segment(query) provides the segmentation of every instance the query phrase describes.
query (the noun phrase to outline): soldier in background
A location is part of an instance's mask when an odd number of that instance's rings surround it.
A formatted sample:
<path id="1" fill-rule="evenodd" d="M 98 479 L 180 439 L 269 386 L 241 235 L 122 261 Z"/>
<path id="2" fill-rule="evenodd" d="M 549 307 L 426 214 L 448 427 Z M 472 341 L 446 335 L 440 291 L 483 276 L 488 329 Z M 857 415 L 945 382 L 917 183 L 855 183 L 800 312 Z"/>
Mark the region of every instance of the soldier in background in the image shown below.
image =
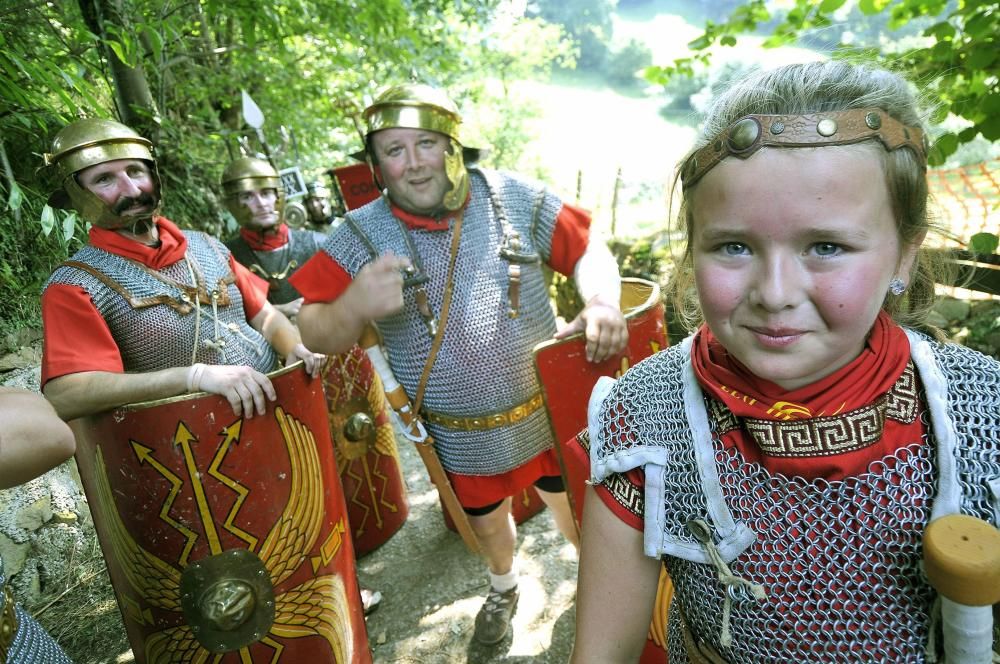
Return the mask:
<path id="1" fill-rule="evenodd" d="M 307 184 L 307 192 L 304 199 L 304 203 L 309 223 L 325 233 L 332 229 L 345 212 L 344 207 L 338 196 L 336 209 L 329 189 L 319 181 L 312 181 Z"/>
<path id="2" fill-rule="evenodd" d="M 322 233 L 304 229 L 290 229 L 283 218 L 285 194 L 278 172 L 267 160 L 251 157 L 244 157 L 232 161 L 224 170 L 221 180 L 227 208 L 241 226 L 240 232 L 225 242 L 235 259 L 252 272 L 268 282 L 267 300 L 290 319 L 297 315 L 303 298 L 287 280 L 290 275 L 316 253 L 327 237 Z"/>

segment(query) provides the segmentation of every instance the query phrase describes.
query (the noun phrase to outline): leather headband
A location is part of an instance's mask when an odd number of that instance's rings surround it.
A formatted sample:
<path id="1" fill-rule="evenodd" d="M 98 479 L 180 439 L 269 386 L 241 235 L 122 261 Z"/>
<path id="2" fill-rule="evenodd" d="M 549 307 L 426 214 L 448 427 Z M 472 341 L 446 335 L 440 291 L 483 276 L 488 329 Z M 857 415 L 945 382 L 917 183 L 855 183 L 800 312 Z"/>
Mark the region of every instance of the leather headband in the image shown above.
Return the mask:
<path id="1" fill-rule="evenodd" d="M 888 152 L 904 147 L 910 147 L 925 168 L 927 148 L 923 131 L 917 127 L 906 126 L 881 109 L 868 108 L 797 115 L 749 115 L 737 121 L 724 130 L 713 140 L 689 156 L 682 167 L 682 187 L 687 189 L 725 158 L 731 156 L 745 159 L 763 147 L 818 147 L 854 144 L 871 139 L 879 139 Z"/>

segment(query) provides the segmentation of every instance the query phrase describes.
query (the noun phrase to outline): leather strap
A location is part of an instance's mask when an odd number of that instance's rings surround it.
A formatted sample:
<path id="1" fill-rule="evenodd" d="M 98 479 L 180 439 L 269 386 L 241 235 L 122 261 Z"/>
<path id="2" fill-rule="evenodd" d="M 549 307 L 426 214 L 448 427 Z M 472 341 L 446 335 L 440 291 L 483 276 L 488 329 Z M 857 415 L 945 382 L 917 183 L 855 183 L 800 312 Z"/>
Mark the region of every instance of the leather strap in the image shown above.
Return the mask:
<path id="1" fill-rule="evenodd" d="M 448 267 L 439 322 L 439 326 L 427 358 L 417 389 L 413 407 L 414 412 L 419 413 L 421 406 L 430 372 L 433 366 L 434 361 L 442 343 L 454 287 L 454 273 L 460 241 L 460 234 L 464 218 L 464 210 L 459 210 L 456 217 L 454 227 Z"/>
<path id="2" fill-rule="evenodd" d="M 840 111 L 792 115 L 748 115 L 735 122 L 719 134 L 706 145 L 687 157 L 682 167 L 682 181 L 684 190 L 690 187 L 721 161 L 730 156 L 746 159 L 763 147 L 817 147 L 847 145 L 877 138 L 888 152 L 904 147 L 912 149 L 922 165 L 926 166 L 927 148 L 923 131 L 918 127 L 907 126 L 878 107 Z"/>

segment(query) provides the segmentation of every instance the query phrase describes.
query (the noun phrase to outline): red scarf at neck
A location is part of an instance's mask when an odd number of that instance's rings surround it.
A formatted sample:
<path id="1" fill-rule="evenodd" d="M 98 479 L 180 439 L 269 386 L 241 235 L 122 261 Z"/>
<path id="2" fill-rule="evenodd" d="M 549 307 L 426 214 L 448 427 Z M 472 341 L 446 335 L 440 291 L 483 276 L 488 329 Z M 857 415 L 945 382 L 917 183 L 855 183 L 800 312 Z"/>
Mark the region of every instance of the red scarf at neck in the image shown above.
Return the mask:
<path id="1" fill-rule="evenodd" d="M 241 229 L 240 234 L 251 250 L 258 251 L 272 251 L 283 248 L 288 242 L 289 230 L 285 223 L 281 223 L 280 225 L 274 228 L 261 231 L 244 228 Z"/>
<path id="2" fill-rule="evenodd" d="M 187 247 L 187 239 L 177 226 L 165 218 L 160 216 L 154 218 L 157 230 L 159 244 L 155 246 L 148 246 L 124 236 L 116 231 L 92 226 L 89 232 L 90 243 L 94 246 L 109 252 L 138 262 L 157 270 L 173 264 L 184 257 Z"/>
<path id="3" fill-rule="evenodd" d="M 790 391 L 751 373 L 723 347 L 706 326 L 700 330 L 692 350 L 695 372 L 702 386 L 716 398 L 724 402 L 736 416 L 761 419 L 784 420 L 833 415 L 868 404 L 889 390 L 909 360 L 909 344 L 904 332 L 882 311 L 877 318 L 861 354 L 847 365 L 815 383 Z M 779 402 L 789 403 L 793 408 L 774 407 Z"/>
<path id="4" fill-rule="evenodd" d="M 399 219 L 410 229 L 419 229 L 431 231 L 445 231 L 449 229 L 451 224 L 460 212 L 471 199 L 471 191 L 462 207 L 455 211 L 450 211 L 446 214 L 442 215 L 440 219 L 432 217 L 409 212 L 401 208 L 394 203 L 390 203 L 390 207 L 393 214 Z"/>
<path id="5" fill-rule="evenodd" d="M 704 325 L 692 345 L 692 365 L 699 384 L 708 395 L 722 402 L 738 418 L 783 422 L 821 417 L 829 418 L 870 405 L 892 388 L 909 363 L 909 342 L 904 332 L 882 311 L 877 318 L 861 353 L 856 359 L 832 374 L 809 385 L 790 391 L 751 373 L 731 355 Z M 887 419 L 879 444 L 838 454 L 825 453 L 817 456 L 768 457 L 741 426 L 723 437 L 724 444 L 737 446 L 748 460 L 761 462 L 773 472 L 839 479 L 865 470 L 870 462 L 896 450 L 899 446 L 917 441 L 922 430 L 919 419 L 913 424 L 902 424 Z"/>

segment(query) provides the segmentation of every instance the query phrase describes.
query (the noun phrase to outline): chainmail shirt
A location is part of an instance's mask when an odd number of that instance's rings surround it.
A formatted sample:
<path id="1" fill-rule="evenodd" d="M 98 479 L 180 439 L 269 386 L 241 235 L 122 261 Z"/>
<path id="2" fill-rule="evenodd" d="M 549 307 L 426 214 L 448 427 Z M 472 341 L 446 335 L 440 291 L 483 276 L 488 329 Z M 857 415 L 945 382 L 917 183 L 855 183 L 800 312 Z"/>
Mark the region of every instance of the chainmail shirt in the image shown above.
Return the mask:
<path id="1" fill-rule="evenodd" d="M 87 291 L 118 345 L 126 372 L 146 372 L 191 365 L 196 336 L 198 341 L 193 362 L 217 365 L 245 365 L 262 372 L 271 371 L 276 365 L 277 356 L 265 338 L 246 321 L 242 297 L 229 267 L 229 252 L 220 242 L 200 232 L 184 231 L 188 245 L 186 257 L 160 270 L 155 270 L 91 245 L 82 248 L 69 260 L 87 266 L 90 270 L 64 264 L 55 270 L 46 285 L 62 284 L 80 287 Z M 192 274 L 200 294 L 201 306 L 194 306 Z"/>
<path id="2" fill-rule="evenodd" d="M 291 275 L 318 251 L 327 238 L 325 234 L 308 230 L 296 229 L 289 229 L 288 242 L 279 249 L 266 251 L 252 249 L 241 235 L 237 235 L 225 243 L 237 261 L 254 273 L 269 282 L 268 300 L 274 304 L 284 304 L 300 298 L 301 295 L 288 280 Z"/>
<path id="3" fill-rule="evenodd" d="M 16 603 L 14 610 L 17 622 L 17 628 L 11 640 L 6 653 L 6 664 L 73 664 L 59 645 L 52 638 L 20 605 Z M 5 593 L 0 592 L 0 615 L 5 614 L 7 609 Z M 5 578 L 1 563 L 0 566 L 0 589 L 5 586 Z"/>
<path id="4" fill-rule="evenodd" d="M 909 331 L 912 359 L 922 381 L 927 434 L 870 465 L 867 472 L 838 481 L 776 475 L 721 444 L 690 362 L 691 338 L 640 363 L 618 380 L 602 379 L 591 400 L 590 427 L 592 480 L 602 482 L 639 466 L 645 470 L 645 554 L 662 558 L 676 588 L 669 614 L 668 651 L 671 664 L 688 663 L 680 615 L 697 641 L 709 645 L 729 662 L 925 662 L 935 592 L 920 569 L 924 528 L 931 519 L 959 511 L 1000 525 L 1000 362 L 958 345 L 937 343 Z M 766 598 L 759 602 L 740 586 L 723 587 L 705 549 L 685 526 L 694 518 L 709 523 L 714 544 L 734 575 L 764 587 Z M 722 646 L 722 626 L 728 617 L 732 644 Z M 733 599 L 728 616 L 724 604 L 726 592 Z"/>
<path id="5" fill-rule="evenodd" d="M 491 201 L 487 176 L 511 224 L 520 234 L 525 251 L 539 253 L 543 261 L 549 258 L 556 217 L 563 204 L 557 197 L 511 175 L 470 169 L 471 199 L 466 206 L 454 276 L 454 289 L 443 341 L 428 380 L 423 403 L 429 411 L 459 417 L 472 417 L 505 411 L 528 400 L 539 391 L 530 353 L 535 344 L 552 337 L 556 327 L 541 264 L 521 264 L 520 311 L 518 318 L 507 317 L 507 262 L 498 255 L 503 233 Z M 495 475 L 515 468 L 553 445 L 546 414 L 540 408 L 515 424 L 481 431 L 458 430 L 427 423 L 444 466 L 449 471 L 470 475 Z M 429 279 L 426 288 L 432 312 L 440 314 L 448 268 L 453 231 L 404 230 L 386 202 L 379 198 L 350 215 L 379 255 L 391 251 L 398 256 L 410 256 L 403 232 L 408 232 Z M 404 290 L 405 307 L 398 313 L 377 322 L 386 344 L 389 363 L 398 381 L 413 397 L 432 344 L 410 288 Z M 366 244 L 346 222 L 333 231 L 323 250 L 353 277 L 374 258 Z M 532 222 L 536 206 L 539 210 L 534 228 Z"/>

